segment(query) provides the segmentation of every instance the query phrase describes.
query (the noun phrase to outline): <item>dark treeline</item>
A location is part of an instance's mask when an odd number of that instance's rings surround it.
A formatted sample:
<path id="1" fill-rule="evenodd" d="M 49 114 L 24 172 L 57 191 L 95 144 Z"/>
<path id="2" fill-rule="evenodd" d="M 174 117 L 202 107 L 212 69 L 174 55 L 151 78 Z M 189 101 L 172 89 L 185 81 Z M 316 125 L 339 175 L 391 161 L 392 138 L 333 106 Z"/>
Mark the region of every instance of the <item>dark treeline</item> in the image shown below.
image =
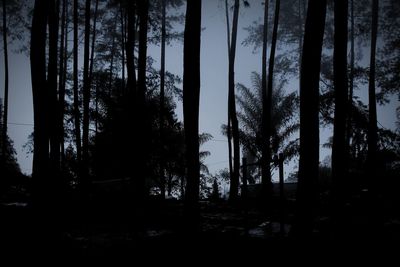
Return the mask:
<path id="1" fill-rule="evenodd" d="M 4 98 L 0 105 L 1 139 L 1 191 L 3 202 L 9 200 L 17 185 L 26 185 L 20 193 L 37 218 L 35 226 L 53 236 L 60 231 L 89 238 L 103 226 L 122 228 L 129 233 L 144 233 L 154 224 L 160 229 L 171 227 L 178 232 L 186 230 L 199 234 L 210 219 L 204 213 L 236 212 L 243 218 L 244 232 L 266 221 L 272 227 L 262 229 L 275 237 L 272 225 L 278 221 L 281 226 L 279 237 L 296 238 L 324 237 L 331 238 L 366 238 L 366 228 L 375 237 L 387 235 L 385 226 L 398 219 L 399 198 L 395 196 L 399 182 L 400 142 L 399 129 L 386 129 L 378 121 L 377 106 L 389 103 L 393 96 L 400 96 L 399 85 L 400 46 L 399 21 L 400 4 L 394 0 L 321 0 L 221 1 L 227 29 L 228 73 L 227 124 L 222 126 L 222 132 L 227 136 L 229 169 L 211 175 L 203 160 L 211 153 L 201 150 L 202 144 L 213 138 L 210 134 L 199 132 L 200 91 L 200 57 L 202 41 L 202 0 L 36 0 L 32 2 L 20 0 L 2 0 L 2 31 L 5 73 Z M 7 132 L 9 103 L 8 37 L 22 47 L 30 58 L 33 102 L 34 130 L 28 143 L 33 153 L 32 178 L 24 177 L 18 167 L 12 142 Z M 252 89 L 236 81 L 235 74 L 240 71 L 236 58 L 238 30 L 244 27 L 248 34 L 242 45 L 261 49 L 262 70 L 252 70 Z M 286 180 L 296 184 L 295 196 L 277 198 L 277 187 L 272 178 L 277 167 L 298 158 L 298 170 Z M 183 74 L 172 74 L 166 68 L 166 47 L 183 40 Z M 263 18 L 250 25 L 240 25 L 240 14 L 254 7 L 263 9 Z M 151 44 L 160 48 L 160 69 L 156 68 L 148 49 Z M 332 127 L 333 133 L 327 144 L 320 144 L 321 127 Z M 324 160 L 320 158 L 321 145 L 331 148 L 332 156 Z M 229 202 L 225 203 L 219 189 L 229 182 Z M 179 121 L 176 110 L 178 100 L 183 103 L 183 121 Z M 294 84 L 289 81 L 298 81 L 298 88 L 288 88 Z M 30 41 L 28 46 L 24 45 L 24 37 Z M 258 183 L 262 189 L 253 193 Z M 257 216 L 251 217 L 249 210 L 253 210 Z"/>

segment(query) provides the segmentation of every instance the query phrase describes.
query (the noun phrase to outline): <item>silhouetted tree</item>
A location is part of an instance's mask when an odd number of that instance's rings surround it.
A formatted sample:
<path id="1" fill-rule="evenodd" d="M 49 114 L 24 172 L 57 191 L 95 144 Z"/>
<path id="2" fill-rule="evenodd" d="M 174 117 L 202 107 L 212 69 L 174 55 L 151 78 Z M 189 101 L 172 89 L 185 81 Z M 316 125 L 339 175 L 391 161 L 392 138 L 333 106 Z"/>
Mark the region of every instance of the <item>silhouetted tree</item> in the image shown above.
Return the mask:
<path id="1" fill-rule="evenodd" d="M 76 157 L 78 164 L 81 168 L 81 140 L 80 119 L 79 97 L 78 70 L 78 41 L 79 43 L 78 36 L 78 8 L 79 8 L 78 4 L 78 0 L 74 0 L 73 9 L 73 96 L 73 102 L 74 126 L 75 137 L 76 151 Z"/>
<path id="2" fill-rule="evenodd" d="M 239 179 L 240 169 L 240 154 L 239 133 L 239 129 L 237 117 L 236 113 L 235 92 L 234 90 L 235 86 L 235 80 L 234 76 L 235 68 L 236 48 L 237 32 L 239 13 L 240 0 L 235 0 L 234 7 L 232 23 L 231 40 L 229 44 L 229 59 L 228 82 L 228 116 L 230 119 L 232 128 L 233 148 L 233 174 L 231 174 L 230 190 L 229 199 L 232 200 L 236 200 L 238 196 Z"/>
<path id="3" fill-rule="evenodd" d="M 280 7 L 280 0 L 275 1 L 275 8 L 274 23 L 272 39 L 269 62 L 268 73 L 268 77 L 266 75 L 266 70 L 263 69 L 262 77 L 263 91 L 266 90 L 266 92 L 263 96 L 263 107 L 262 126 L 263 146 L 261 162 L 262 176 L 262 182 L 264 186 L 265 193 L 269 194 L 270 187 L 272 186 L 271 177 L 270 167 L 271 159 L 271 146 L 270 142 L 271 138 L 271 120 L 272 104 L 273 82 L 274 71 L 275 53 L 277 41 L 277 36 L 279 19 Z M 268 10 L 266 10 L 263 15 L 268 14 Z M 268 78 L 268 85 L 266 80 Z M 265 34 L 267 31 L 265 29 Z M 262 65 L 266 64 L 266 62 Z"/>
<path id="4" fill-rule="evenodd" d="M 136 6 L 135 1 L 128 1 L 127 10 L 127 15 L 128 19 L 127 26 L 127 42 L 126 46 L 127 68 L 127 85 L 128 91 L 133 97 L 136 91 L 136 81 L 134 53 L 135 41 L 135 26 L 136 28 L 135 20 Z"/>
<path id="5" fill-rule="evenodd" d="M 346 127 L 348 102 L 347 55 L 347 46 L 348 40 L 347 36 L 348 24 L 348 0 L 336 0 L 334 4 L 334 12 L 335 16 L 334 21 L 335 25 L 334 44 L 334 82 L 335 102 L 334 125 L 332 156 L 332 169 L 333 191 L 335 201 L 338 206 L 336 212 L 338 212 L 342 203 L 346 189 L 344 185 L 347 177 L 347 157 Z"/>
<path id="6" fill-rule="evenodd" d="M 48 2 L 44 0 L 36 0 L 35 3 L 32 22 L 30 55 L 32 87 L 34 114 L 34 144 L 33 167 L 32 176 L 34 183 L 33 191 L 36 203 L 44 203 L 39 200 L 45 198 L 46 192 L 49 185 L 49 177 L 48 173 L 49 163 L 49 133 L 48 100 L 48 93 L 46 75 L 46 33 L 48 13 Z"/>
<path id="7" fill-rule="evenodd" d="M 160 135 L 161 147 L 165 146 L 163 140 L 164 121 L 164 117 L 165 87 L 165 56 L 166 34 L 166 0 L 162 0 L 162 6 L 161 37 L 161 59 L 160 82 Z M 160 178 L 163 183 L 165 180 L 164 167 L 163 160 L 164 162 L 163 151 L 161 151 L 160 166 Z M 165 185 L 161 185 L 161 191 L 162 195 L 165 199 Z"/>
<path id="8" fill-rule="evenodd" d="M 262 96 L 263 94 L 262 79 L 258 73 L 254 72 L 252 74 L 253 90 L 241 84 L 237 84 L 237 89 L 239 93 L 236 98 L 237 103 L 240 108 L 238 114 L 238 118 L 241 124 L 240 131 L 240 140 L 242 147 L 258 160 L 262 158 L 262 151 L 264 143 L 262 136 L 262 117 L 263 101 Z M 296 120 L 295 116 L 298 109 L 298 95 L 294 92 L 286 95 L 283 88 L 284 82 L 279 83 L 281 84 L 276 85 L 271 97 L 271 150 L 272 154 L 276 154 L 283 153 L 285 160 L 288 160 L 298 153 L 298 140 L 288 141 L 299 128 L 299 124 Z M 224 135 L 226 133 L 226 124 L 223 128 Z"/>
<path id="9" fill-rule="evenodd" d="M 300 150 L 299 171 L 297 195 L 297 213 L 293 233 L 296 236 L 310 235 L 313 228 L 313 220 L 317 198 L 316 184 L 318 179 L 319 161 L 319 82 L 321 55 L 326 13 L 326 0 L 310 0 L 308 6 L 303 47 L 300 83 Z"/>
<path id="10" fill-rule="evenodd" d="M 227 130 L 228 150 L 228 162 L 229 172 L 231 180 L 233 179 L 233 175 L 232 148 L 232 135 L 231 120 L 229 102 L 229 96 L 228 98 L 228 116 L 227 121 L 228 119 Z M 225 12 L 227 31 L 227 35 L 228 61 L 230 58 L 231 45 L 230 30 L 230 24 L 229 11 L 228 0 L 225 0 Z"/>
<path id="11" fill-rule="evenodd" d="M 4 64 L 4 97 L 3 128 L 1 133 L 0 131 L 1 137 L 1 141 L 0 139 L 1 145 L 1 154 L 0 161 L 5 160 L 6 154 L 7 133 L 8 123 L 8 101 L 9 81 L 8 50 L 8 43 L 7 34 L 8 36 L 7 27 L 7 9 L 6 0 L 2 0 L 3 16 L 2 14 L 3 28 L 3 42 Z"/>
<path id="12" fill-rule="evenodd" d="M 82 175 L 80 183 L 85 193 L 88 189 L 89 183 L 89 121 L 90 90 L 91 87 L 90 82 L 89 72 L 90 46 L 90 26 L 91 0 L 85 0 L 85 25 L 84 42 L 83 81 L 83 112 L 82 135 Z"/>
<path id="13" fill-rule="evenodd" d="M 61 26 L 59 56 L 59 63 L 58 98 L 58 121 L 57 125 L 58 129 L 57 133 L 59 139 L 61 168 L 63 172 L 65 160 L 64 128 L 65 104 L 66 85 L 67 77 L 67 72 L 68 60 L 67 56 L 68 52 L 68 27 L 69 23 L 68 18 L 68 0 L 62 0 Z"/>
<path id="14" fill-rule="evenodd" d="M 146 161 L 149 157 L 147 148 L 150 146 L 149 133 L 149 118 L 147 114 L 146 97 L 146 79 L 147 47 L 148 19 L 149 4 L 148 0 L 138 2 L 139 20 L 139 43 L 138 66 L 138 86 L 137 88 L 135 108 L 136 108 L 135 114 L 136 118 L 135 119 L 138 133 L 136 141 L 136 158 L 138 174 L 135 178 L 136 180 L 136 193 L 139 200 L 143 199 L 145 191 L 145 183 L 144 176 L 146 172 L 148 163 Z"/>
<path id="15" fill-rule="evenodd" d="M 48 101 L 49 130 L 50 152 L 50 163 L 51 173 L 58 175 L 60 168 L 60 134 L 58 126 L 59 125 L 58 106 L 58 48 L 59 10 L 59 2 L 55 0 L 49 0 L 49 10 L 48 25 L 49 29 L 48 40 L 48 70 L 47 79 Z"/>
<path id="16" fill-rule="evenodd" d="M 376 98 L 375 86 L 376 60 L 377 32 L 378 30 L 378 22 L 379 0 L 372 0 L 372 11 L 371 34 L 370 59 L 369 82 L 368 92 L 369 108 L 368 138 L 367 143 L 368 141 L 367 169 L 368 183 L 369 190 L 373 190 L 374 179 L 376 178 L 376 169 L 377 137 L 377 121 Z"/>
<path id="17" fill-rule="evenodd" d="M 199 186 L 200 165 L 199 162 L 199 115 L 200 81 L 200 59 L 201 13 L 201 0 L 187 0 L 184 38 L 183 87 L 183 107 L 186 156 L 185 155 L 187 167 L 186 178 L 185 207 L 186 212 L 190 219 L 195 219 L 198 212 Z"/>

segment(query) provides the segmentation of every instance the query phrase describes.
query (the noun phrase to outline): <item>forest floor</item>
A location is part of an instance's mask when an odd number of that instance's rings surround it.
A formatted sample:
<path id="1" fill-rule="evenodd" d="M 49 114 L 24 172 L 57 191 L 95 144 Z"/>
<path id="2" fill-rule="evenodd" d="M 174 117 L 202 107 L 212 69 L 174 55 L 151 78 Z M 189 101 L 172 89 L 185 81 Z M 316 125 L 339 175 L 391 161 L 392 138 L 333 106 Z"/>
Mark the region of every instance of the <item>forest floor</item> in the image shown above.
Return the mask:
<path id="1" fill-rule="evenodd" d="M 106 205 L 93 205 L 78 213 L 70 211 L 78 206 L 72 207 L 57 220 L 58 210 L 52 214 L 40 215 L 29 206 L 22 202 L 0 203 L 1 223 L 0 234 L 2 246 L 12 251 L 40 252 L 49 250 L 69 255 L 93 256 L 100 255 L 141 255 L 150 251 L 169 255 L 188 250 L 201 246 L 194 251 L 201 252 L 203 248 L 205 254 L 216 253 L 227 250 L 242 256 L 250 254 L 257 250 L 279 249 L 290 250 L 296 242 L 289 234 L 294 217 L 294 202 L 287 201 L 284 207 L 284 215 L 276 202 L 270 212 L 265 212 L 265 207 L 260 206 L 257 201 L 240 202 L 233 204 L 226 201 L 201 201 L 199 221 L 197 231 L 193 232 L 186 231 L 183 204 L 177 200 L 151 200 L 142 212 L 143 221 L 137 220 L 130 207 L 112 204 Z M 316 217 L 313 235 L 307 240 L 300 240 L 300 243 L 311 242 L 317 246 L 339 240 L 344 244 L 384 244 L 389 243 L 400 244 L 400 221 L 399 204 L 395 205 L 390 199 L 381 198 L 375 205 L 377 219 L 371 225 L 370 208 L 360 195 L 355 195 L 342 212 L 345 217 L 343 226 L 338 230 L 332 230 L 328 214 L 322 212 Z"/>

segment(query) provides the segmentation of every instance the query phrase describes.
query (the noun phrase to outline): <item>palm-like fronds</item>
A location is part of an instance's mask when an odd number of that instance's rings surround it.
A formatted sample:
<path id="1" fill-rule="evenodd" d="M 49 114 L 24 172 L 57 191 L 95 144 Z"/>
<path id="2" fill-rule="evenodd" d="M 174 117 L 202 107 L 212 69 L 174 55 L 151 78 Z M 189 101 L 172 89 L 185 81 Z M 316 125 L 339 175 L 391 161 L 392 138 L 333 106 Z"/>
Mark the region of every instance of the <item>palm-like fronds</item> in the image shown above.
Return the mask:
<path id="1" fill-rule="evenodd" d="M 291 137 L 299 128 L 299 124 L 295 117 L 297 111 L 299 106 L 299 100 L 296 93 L 285 94 L 283 87 L 285 81 L 281 81 L 274 89 L 272 95 L 271 134 L 271 148 L 274 153 L 283 153 L 286 160 L 289 159 L 297 153 L 298 149 L 298 140 L 289 141 Z M 248 151 L 258 158 L 261 158 L 261 148 L 263 143 L 261 138 L 262 116 L 262 80 L 260 74 L 253 72 L 251 79 L 253 88 L 249 88 L 242 84 L 237 84 L 238 93 L 236 99 L 239 109 L 237 116 L 240 123 L 240 141 L 242 146 Z M 226 135 L 227 126 L 223 124 L 222 131 Z"/>

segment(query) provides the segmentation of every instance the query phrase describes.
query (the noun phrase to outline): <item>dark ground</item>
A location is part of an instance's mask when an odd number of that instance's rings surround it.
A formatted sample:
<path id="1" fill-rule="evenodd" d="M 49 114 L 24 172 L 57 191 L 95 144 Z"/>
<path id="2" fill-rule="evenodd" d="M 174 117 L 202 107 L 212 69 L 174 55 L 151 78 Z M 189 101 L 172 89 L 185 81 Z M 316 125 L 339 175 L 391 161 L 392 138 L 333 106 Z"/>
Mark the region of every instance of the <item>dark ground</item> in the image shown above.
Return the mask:
<path id="1" fill-rule="evenodd" d="M 72 201 L 62 209 L 50 204 L 46 211 L 41 211 L 29 204 L 29 199 L 21 188 L 14 188 L 0 200 L 0 256 L 7 256 L 17 260 L 31 259 L 32 256 L 41 260 L 54 256 L 62 260 L 108 258 L 129 260 L 133 263 L 143 260 L 150 263 L 160 262 L 167 263 L 174 263 L 185 257 L 189 258 L 188 266 L 200 261 L 208 265 L 215 256 L 223 262 L 228 259 L 233 262 L 237 260 L 254 261 L 266 261 L 269 255 L 280 261 L 294 261 L 294 257 L 288 255 L 305 250 L 303 256 L 331 254 L 330 246 L 355 256 L 354 252 L 361 249 L 360 258 L 376 254 L 375 248 L 388 248 L 396 251 L 400 246 L 400 210 L 398 188 L 391 186 L 376 198 L 372 207 L 363 191 L 354 192 L 342 210 L 343 224 L 337 229 L 332 227 L 326 205 L 328 196 L 321 194 L 321 202 L 315 222 L 313 235 L 305 239 L 295 239 L 289 234 L 294 217 L 295 204 L 294 195 L 287 192 L 284 206 L 283 233 L 280 227 L 282 216 L 279 196 L 275 195 L 267 209 L 256 199 L 238 202 L 234 204 L 222 200 L 200 202 L 200 217 L 197 231 L 188 231 L 184 216 L 183 202 L 171 198 L 165 201 L 155 198 L 148 199 L 145 207 L 137 213 L 132 205 L 119 194 L 103 195 L 99 198 L 92 197 L 89 205 L 85 208 L 77 201 Z M 364 251 L 374 251 L 371 255 Z M 372 211 L 374 216 L 371 221 Z"/>

